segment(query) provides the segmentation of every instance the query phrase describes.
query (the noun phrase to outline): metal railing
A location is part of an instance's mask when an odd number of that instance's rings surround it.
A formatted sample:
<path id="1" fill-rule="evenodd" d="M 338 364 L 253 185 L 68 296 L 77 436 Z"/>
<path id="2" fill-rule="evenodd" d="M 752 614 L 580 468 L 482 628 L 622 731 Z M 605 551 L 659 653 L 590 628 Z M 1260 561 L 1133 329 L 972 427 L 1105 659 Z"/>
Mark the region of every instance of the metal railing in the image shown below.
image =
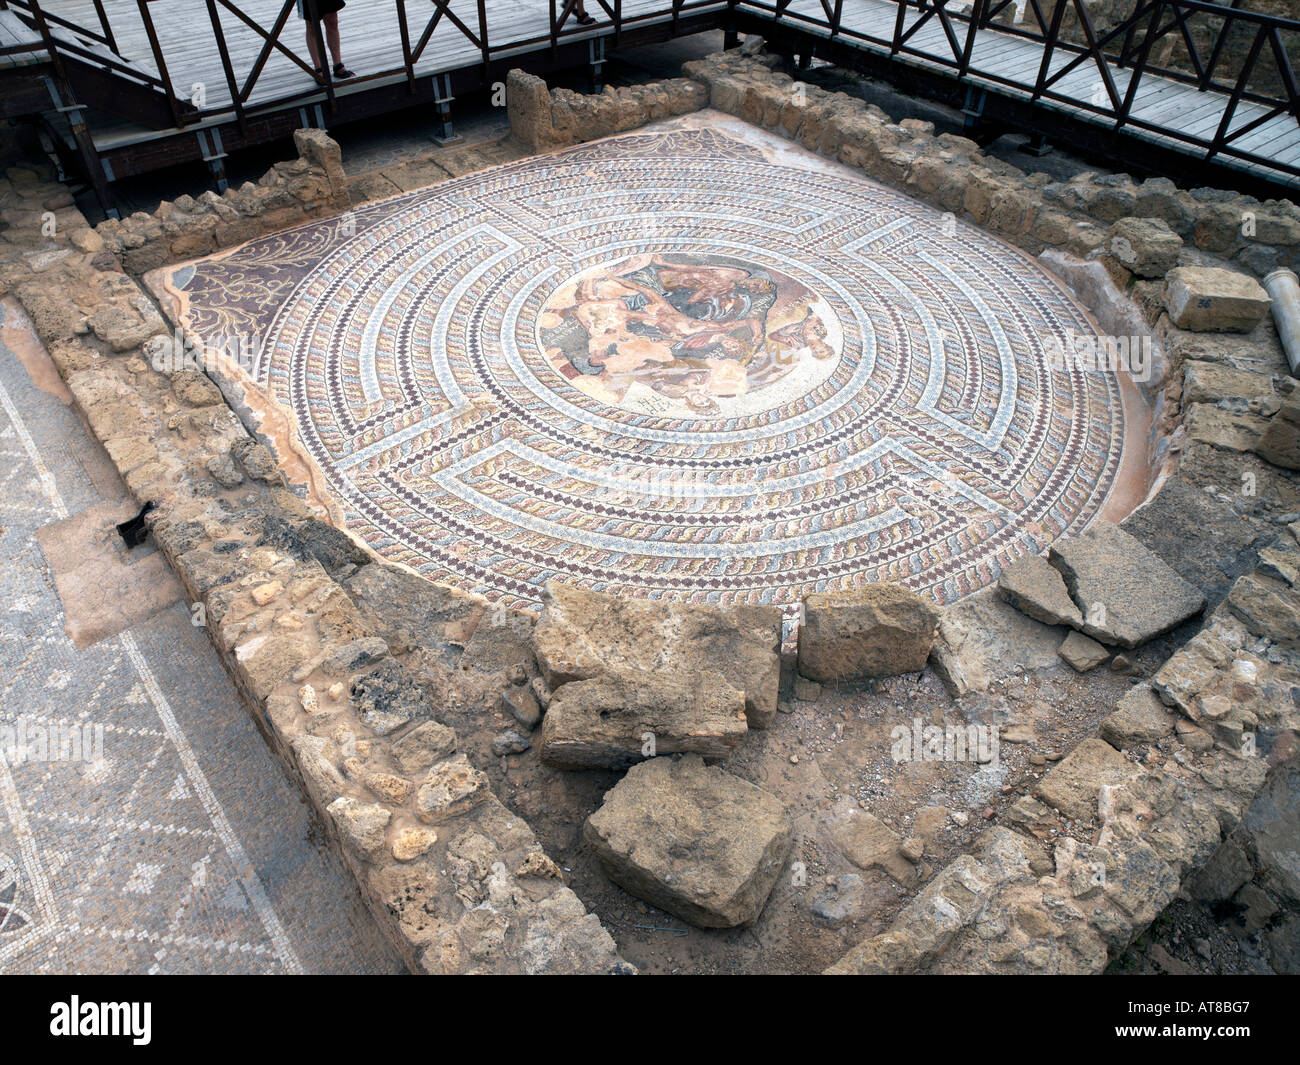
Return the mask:
<path id="1" fill-rule="evenodd" d="M 1204 150 L 1206 159 L 1222 154 L 1300 175 L 1300 169 L 1239 146 L 1240 141 L 1277 116 L 1289 115 L 1300 125 L 1300 92 L 1286 37 L 1300 56 L 1300 21 L 1197 0 L 1136 0 L 1130 14 L 1099 30 L 1083 0 L 975 0 L 969 12 L 950 10 L 950 0 L 897 0 L 892 34 L 886 37 L 863 29 L 861 0 L 821 0 L 821 15 L 792 11 L 788 0 L 732 0 L 736 9 L 761 13 L 777 25 L 784 23 L 827 32 L 832 41 L 871 47 L 892 57 L 905 56 L 949 69 L 958 79 L 973 79 L 1018 90 L 1035 102 L 1049 100 L 1093 113 L 1112 121 L 1115 133 L 1128 126 L 1164 135 Z M 1207 137 L 1154 122 L 1133 113 L 1143 81 L 1154 76 L 1177 82 L 1224 98 L 1224 109 L 1213 133 Z M 1033 70 L 1012 74 L 980 65 L 974 47 L 982 33 L 993 33 L 1036 43 L 1041 53 Z M 1174 36 L 1188 50 L 1186 68 L 1152 59 L 1158 43 Z M 1063 90 L 1066 77 L 1090 65 L 1096 69 L 1096 90 L 1084 97 Z M 1241 62 L 1227 79 L 1221 77 L 1230 36 L 1245 31 L 1250 41 Z M 942 30 L 942 44 L 919 48 L 915 36 L 928 23 Z M 1263 111 L 1233 128 L 1243 102 L 1262 105 Z M 1262 74 L 1279 89 L 1271 92 L 1252 84 Z M 1013 23 L 997 19 L 1012 8 L 1023 16 Z M 1066 14 L 1072 15 L 1079 41 L 1066 32 Z M 1121 70 L 1127 79 L 1121 91 L 1117 73 Z"/>
<path id="2" fill-rule="evenodd" d="M 803 29 L 839 43 L 941 67 L 960 79 L 1013 89 L 1035 102 L 1052 101 L 1103 116 L 1117 131 L 1127 126 L 1162 134 L 1203 150 L 1208 158 L 1220 153 L 1298 173 L 1240 145 L 1242 140 L 1279 114 L 1300 120 L 1300 93 L 1286 38 L 1300 42 L 1300 21 L 1197 0 L 1133 0 L 1132 12 L 1106 26 L 1096 26 L 1084 0 L 975 0 L 969 10 L 955 11 L 948 0 L 820 0 L 820 11 L 808 14 L 792 10 L 791 0 L 667 0 L 629 15 L 622 0 L 593 0 L 604 20 L 592 27 L 578 24 L 577 0 L 550 0 L 547 30 L 529 35 L 507 25 L 493 32 L 487 0 L 391 0 L 400 46 L 393 65 L 348 80 L 349 91 L 368 82 L 403 81 L 414 94 L 427 53 L 436 32 L 451 32 L 470 46 L 488 81 L 494 61 L 547 47 L 553 52 L 574 41 L 611 39 L 616 48 L 628 28 L 670 20 L 674 34 L 681 19 L 697 12 L 717 11 L 719 26 L 741 13 L 754 17 L 778 39 L 781 26 Z M 293 47 L 286 40 L 296 0 L 283 0 L 271 21 L 264 6 L 256 18 L 246 0 L 202 0 L 230 98 L 207 105 L 176 92 L 151 7 L 165 0 L 118 0 L 111 17 L 103 0 L 94 0 L 95 25 L 77 25 L 50 12 L 40 0 L 0 0 L 0 8 L 18 12 L 37 32 L 53 63 L 72 57 L 132 79 L 164 95 L 178 127 L 200 120 L 235 118 L 242 127 L 251 113 L 326 98 L 333 107 L 339 87 L 326 60 L 318 76 L 310 59 L 300 54 L 303 38 L 295 26 Z M 1134 112 L 1144 80 L 1159 76 L 1223 98 L 1225 107 L 1213 135 L 1199 135 L 1161 125 Z M 983 33 L 1035 43 L 1039 52 L 1022 70 L 993 69 L 981 62 L 978 44 Z M 307 74 L 300 89 L 258 99 L 272 56 L 283 57 Z M 116 53 L 127 11 L 143 25 L 155 73 Z M 261 39 L 255 59 L 237 68 L 223 17 Z M 1075 71 L 1095 69 L 1094 91 L 1083 98 L 1064 83 Z M 887 10 L 892 2 L 892 32 L 868 30 L 863 12 Z M 1179 42 L 1188 54 L 1184 66 L 1156 61 L 1157 49 Z M 320 56 L 327 56 L 319 22 L 308 20 Z M 1232 128 L 1244 102 L 1263 109 Z M 1231 37 L 1250 39 L 1228 58 Z M 923 45 L 919 35 L 926 26 L 941 30 Z"/>
<path id="3" fill-rule="evenodd" d="M 230 100 L 189 108 L 173 82 L 151 6 L 165 0 L 135 0 L 133 15 L 140 18 L 157 74 L 147 72 L 123 57 L 77 44 L 72 35 L 91 40 L 116 53 L 125 16 L 117 9 L 111 17 L 101 0 L 94 0 L 98 28 L 79 25 L 50 13 L 40 0 L 0 0 L 0 8 L 14 9 L 33 25 L 55 24 L 66 32 L 61 36 L 43 30 L 41 46 L 56 62 L 60 54 L 72 56 L 143 82 L 165 95 L 180 125 L 230 115 L 241 123 L 260 106 L 285 106 L 324 95 L 332 105 L 339 85 L 326 61 L 318 77 L 308 56 L 300 55 L 301 32 L 294 28 L 295 45 L 286 44 L 297 0 L 284 0 L 268 28 L 239 0 L 203 0 Z M 627 15 L 622 0 L 594 0 L 608 21 L 589 27 L 577 23 L 578 0 L 549 0 L 549 30 L 536 35 L 511 35 L 508 25 L 493 38 L 486 0 L 393 0 L 392 14 L 400 41 L 400 63 L 348 80 L 348 86 L 402 78 L 414 92 L 420 65 L 436 30 L 450 27 L 475 49 L 486 77 L 493 62 L 503 55 L 548 46 L 554 51 L 574 38 L 612 36 L 616 48 L 625 30 L 648 22 L 671 20 L 674 27 L 685 14 L 709 8 L 725 13 L 728 0 L 665 0 L 653 10 Z M 278 54 L 313 78 L 300 90 L 272 100 L 253 101 L 257 89 L 263 84 L 269 60 Z M 243 69 L 236 69 L 222 15 L 233 17 L 243 28 L 262 39 L 257 57 Z M 327 55 L 319 21 L 307 20 L 320 55 Z"/>

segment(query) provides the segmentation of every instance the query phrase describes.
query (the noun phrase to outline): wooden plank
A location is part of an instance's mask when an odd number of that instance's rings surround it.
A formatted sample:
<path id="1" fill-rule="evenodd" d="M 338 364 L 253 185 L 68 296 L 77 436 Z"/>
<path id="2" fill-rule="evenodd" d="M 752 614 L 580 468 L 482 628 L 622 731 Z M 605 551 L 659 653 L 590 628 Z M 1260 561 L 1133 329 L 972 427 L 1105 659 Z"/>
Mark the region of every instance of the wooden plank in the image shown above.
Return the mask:
<path id="1" fill-rule="evenodd" d="M 150 8 L 178 97 L 187 98 L 196 83 L 205 87 L 207 108 L 227 108 L 231 101 L 204 0 L 167 0 Z M 361 76 L 395 72 L 402 64 L 396 0 L 350 0 L 340 17 L 344 59 Z M 1133 104 L 1133 118 L 1179 132 L 1212 136 L 1227 97 L 1146 74 Z M 1041 62 L 1040 45 L 992 26 L 975 33 L 969 82 L 990 85 L 1002 94 L 1028 98 Z M 508 55 L 536 50 L 525 42 L 547 38 L 550 29 L 548 0 L 485 0 L 493 54 Z M 310 75 L 277 50 L 272 52 L 250 98 L 249 107 L 271 109 L 285 101 L 324 99 Z M 839 41 L 876 54 L 886 53 L 893 36 L 897 8 L 893 0 L 848 0 L 843 9 L 843 26 L 879 39 L 876 43 L 841 33 Z M 473 66 L 481 57 L 478 47 L 444 17 L 414 68 L 418 78 Z M 908 66 L 951 74 L 957 57 L 937 17 L 933 17 L 907 41 L 910 52 L 897 58 Z M 1066 98 L 1049 106 L 1103 127 L 1114 119 L 1086 110 L 1094 87 L 1102 84 L 1095 58 L 1088 58 L 1052 88 Z M 150 74 L 157 74 L 143 24 L 134 3 L 109 4 L 114 32 L 123 56 Z M 265 44 L 264 37 L 222 8 L 220 17 L 238 83 L 242 86 Z M 819 0 L 794 0 L 787 12 L 807 19 L 785 18 L 787 25 L 828 37 L 829 23 Z M 93 0 L 43 0 L 47 11 L 98 31 Z M 258 25 L 270 29 L 283 0 L 239 0 L 239 7 Z M 306 25 L 291 11 L 283 37 L 284 46 L 307 62 Z M 664 21 L 671 15 L 668 0 L 624 0 L 623 16 L 651 15 Z M 409 0 L 408 22 L 412 39 L 418 41 L 434 11 L 433 5 Z M 1272 148 L 1268 138 L 1284 135 L 1270 124 L 1242 141 L 1263 151 Z M 477 33 L 478 19 L 475 4 L 453 0 L 452 9 Z M 1132 74 L 1130 68 L 1109 68 L 1122 99 Z M 345 96 L 377 85 L 373 82 L 336 84 L 336 94 Z M 594 3 L 587 6 L 600 21 L 590 36 L 608 33 L 610 26 Z M 1074 53 L 1058 52 L 1051 65 L 1054 72 L 1075 59 Z M 966 42 L 967 23 L 953 20 L 959 50 Z M 1159 132 L 1141 131 L 1145 139 L 1180 142 Z M 914 26 L 920 13 L 909 9 L 905 24 Z M 1237 125 L 1254 114 L 1243 103 Z"/>

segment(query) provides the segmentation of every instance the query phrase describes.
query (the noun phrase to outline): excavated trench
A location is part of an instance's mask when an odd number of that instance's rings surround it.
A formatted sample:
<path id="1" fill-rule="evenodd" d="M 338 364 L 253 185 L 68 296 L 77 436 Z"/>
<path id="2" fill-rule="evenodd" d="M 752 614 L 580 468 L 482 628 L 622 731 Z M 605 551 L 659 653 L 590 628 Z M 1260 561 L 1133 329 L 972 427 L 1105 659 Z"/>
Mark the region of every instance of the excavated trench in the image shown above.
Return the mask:
<path id="1" fill-rule="evenodd" d="M 1096 322 L 1062 283 L 1016 247 L 740 121 L 704 112 L 627 135 L 502 166 L 271 236 L 149 277 L 164 306 L 210 358 L 205 366 L 308 501 L 383 557 L 508 606 L 536 609 L 547 580 L 569 581 L 619 595 L 782 607 L 786 619 L 781 711 L 770 730 L 752 732 L 726 768 L 781 798 L 795 819 L 797 876 L 783 875 L 757 923 L 730 931 L 699 931 L 612 886 L 582 841 L 581 826 L 619 774 L 552 770 L 535 751 L 495 758 L 490 742 L 508 724 L 495 688 L 451 675 L 444 663 L 412 660 L 501 799 L 526 819 L 629 960 L 647 971 L 818 971 L 888 923 L 927 878 L 965 848 L 1101 720 L 1137 675 L 1150 675 L 1178 643 L 1179 633 L 1147 644 L 1121 669 L 1076 673 L 1056 656 L 1066 629 L 1030 622 L 989 588 L 1009 564 L 1101 519 L 1120 521 L 1154 486 L 1152 421 L 1141 381 L 1061 354 L 1107 350 Z M 933 671 L 832 688 L 796 681 L 791 652 L 802 597 L 895 580 L 945 606 L 965 600 L 992 674 L 987 690 L 955 700 Z M 898 730 L 988 728 L 1003 737 L 993 757 L 897 759 Z M 888 830 L 865 867 L 846 858 L 845 825 L 853 809 L 870 811 Z"/>

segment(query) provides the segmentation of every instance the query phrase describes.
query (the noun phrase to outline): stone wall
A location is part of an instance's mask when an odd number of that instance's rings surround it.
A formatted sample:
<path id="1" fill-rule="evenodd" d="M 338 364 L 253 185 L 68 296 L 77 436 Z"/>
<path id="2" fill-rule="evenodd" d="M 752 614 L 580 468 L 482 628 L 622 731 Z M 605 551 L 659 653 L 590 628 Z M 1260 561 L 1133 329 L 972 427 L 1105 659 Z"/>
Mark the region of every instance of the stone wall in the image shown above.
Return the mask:
<path id="1" fill-rule="evenodd" d="M 415 655 L 433 656 L 498 693 L 520 673 L 537 673 L 530 654 L 511 657 L 502 648 L 525 638 L 533 621 L 379 560 L 343 532 L 323 523 L 289 490 L 267 450 L 251 438 L 208 377 L 169 352 L 175 340 L 150 299 L 74 207 L 66 191 L 29 170 L 11 170 L 0 182 L 0 284 L 25 306 L 88 423 L 136 499 L 158 504 L 153 537 L 183 583 L 197 624 L 204 625 L 233 681 L 272 747 L 301 784 L 383 930 L 416 973 L 627 971 L 610 936 L 575 896 L 528 826 L 503 806 L 428 689 L 406 664 Z M 335 204 L 334 198 L 296 199 L 289 174 L 310 184 L 337 167 L 338 147 L 314 131 L 298 138 L 303 159 L 272 171 L 278 177 L 254 194 L 269 210 L 240 218 L 261 228 Z M 219 232 L 214 207 L 201 246 L 189 243 L 184 226 L 165 224 L 141 245 L 120 249 L 136 270 L 240 238 L 247 230 Z M 283 193 L 297 202 L 290 209 L 268 205 Z"/>
<path id="2" fill-rule="evenodd" d="M 1160 219 L 1181 239 L 1186 253 L 1205 252 L 1260 277 L 1275 267 L 1300 265 L 1300 207 L 1287 200 L 1259 201 L 1236 192 L 1206 188 L 1182 190 L 1166 177 L 1138 182 L 1124 174 L 1083 173 L 1067 182 L 1055 182 L 1046 174 L 1028 174 L 981 151 L 972 140 L 951 134 L 934 135 L 932 124 L 912 119 L 894 125 L 883 111 L 845 93 L 834 93 L 799 81 L 779 69 L 776 56 L 749 56 L 735 50 L 684 64 L 683 71 L 709 89 L 708 106 L 780 133 L 808 149 L 864 171 L 869 176 L 1000 235 L 1035 255 L 1051 246 L 1085 258 L 1106 248 L 1109 226 L 1125 216 Z M 1107 264 L 1122 284 L 1133 277 L 1120 263 Z"/>
<path id="3" fill-rule="evenodd" d="M 708 104 L 708 95 L 703 86 L 692 79 L 682 78 L 618 88 L 608 86 L 598 95 L 583 95 L 566 89 L 548 90 L 542 79 L 519 70 L 511 70 L 507 83 L 507 104 L 512 133 L 533 151 L 544 151 L 601 138 L 640 127 L 648 123 L 700 110 Z"/>
<path id="4" fill-rule="evenodd" d="M 259 181 L 228 189 L 222 195 L 210 190 L 196 197 L 185 195 L 173 202 L 163 201 L 152 213 L 138 212 L 120 220 L 108 219 L 96 228 L 107 249 L 118 258 L 125 272 L 138 276 L 169 263 L 202 256 L 247 242 L 257 236 L 349 209 L 351 204 L 339 146 L 322 130 L 305 129 L 294 132 L 297 159 L 275 164 Z"/>

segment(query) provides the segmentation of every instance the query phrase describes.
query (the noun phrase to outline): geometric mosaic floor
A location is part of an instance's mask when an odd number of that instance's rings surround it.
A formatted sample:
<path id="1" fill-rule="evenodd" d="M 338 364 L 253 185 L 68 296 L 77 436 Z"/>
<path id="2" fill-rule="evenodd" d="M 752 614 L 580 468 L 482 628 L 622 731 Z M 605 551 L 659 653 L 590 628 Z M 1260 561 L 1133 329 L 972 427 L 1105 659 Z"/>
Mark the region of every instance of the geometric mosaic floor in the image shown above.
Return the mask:
<path id="1" fill-rule="evenodd" d="M 376 204 L 171 271 L 167 283 L 191 329 L 209 344 L 245 338 L 253 380 L 293 413 L 302 442 L 360 535 L 379 551 L 430 576 L 529 605 L 552 576 L 639 595 L 794 605 L 806 592 L 892 579 L 949 602 L 992 582 L 1006 563 L 1095 518 L 1115 482 L 1124 434 L 1123 404 L 1114 375 L 1049 366 L 1050 341 L 1096 330 L 1063 288 L 1018 249 L 745 124 L 705 115 L 489 170 Z"/>
<path id="2" fill-rule="evenodd" d="M 192 625 L 185 604 L 176 604 L 110 637 L 79 649 L 65 631 L 67 618 L 39 537 L 41 530 L 103 504 L 105 482 L 94 475 L 93 444 L 73 411 L 35 385 L 4 339 L 0 342 L 0 599 L 0 973 L 203 973 L 392 972 L 401 969 L 340 865 L 327 853 L 296 787 L 281 770 L 237 698 L 202 630 Z M 2 305 L 0 329 L 7 327 L 13 309 Z"/>

